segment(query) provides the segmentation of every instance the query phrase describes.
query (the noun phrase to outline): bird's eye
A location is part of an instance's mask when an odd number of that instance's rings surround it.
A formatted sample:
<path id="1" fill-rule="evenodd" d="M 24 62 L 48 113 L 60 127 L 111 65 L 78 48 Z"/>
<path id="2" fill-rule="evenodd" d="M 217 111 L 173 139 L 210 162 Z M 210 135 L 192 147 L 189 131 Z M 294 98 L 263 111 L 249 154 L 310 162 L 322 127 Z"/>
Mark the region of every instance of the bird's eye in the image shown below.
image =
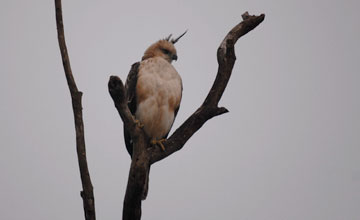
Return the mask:
<path id="1" fill-rule="evenodd" d="M 165 54 L 169 54 L 170 52 L 170 51 L 166 49 L 162 49 L 163 53 Z"/>

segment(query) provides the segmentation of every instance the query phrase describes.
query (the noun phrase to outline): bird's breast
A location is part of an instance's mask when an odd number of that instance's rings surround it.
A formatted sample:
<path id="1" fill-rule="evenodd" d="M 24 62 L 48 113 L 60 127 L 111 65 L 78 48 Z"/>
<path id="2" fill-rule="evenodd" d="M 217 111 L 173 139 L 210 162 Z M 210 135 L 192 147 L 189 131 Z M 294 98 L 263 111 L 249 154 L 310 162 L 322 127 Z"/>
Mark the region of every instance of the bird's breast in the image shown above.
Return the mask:
<path id="1" fill-rule="evenodd" d="M 169 132 L 174 120 L 174 113 L 180 104 L 182 93 L 182 85 L 181 78 L 173 66 L 165 60 L 161 58 L 151 58 L 141 62 L 139 69 L 137 85 L 136 84 L 137 104 L 137 110 L 135 114 L 136 118 L 144 125 L 144 129 L 147 134 L 150 137 L 159 139 L 164 137 Z"/>

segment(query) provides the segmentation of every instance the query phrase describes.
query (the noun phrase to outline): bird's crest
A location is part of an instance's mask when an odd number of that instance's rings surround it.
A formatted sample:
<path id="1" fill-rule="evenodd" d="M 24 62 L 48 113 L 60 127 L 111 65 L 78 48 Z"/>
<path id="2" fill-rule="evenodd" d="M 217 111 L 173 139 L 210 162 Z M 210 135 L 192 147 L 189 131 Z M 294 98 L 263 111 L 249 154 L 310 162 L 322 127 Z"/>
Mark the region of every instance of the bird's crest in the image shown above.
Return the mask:
<path id="1" fill-rule="evenodd" d="M 164 39 L 167 41 L 172 42 L 170 43 L 174 44 L 182 37 L 187 33 L 187 29 L 185 32 L 178 37 L 174 39 L 173 37 L 171 40 L 172 34 L 171 34 L 166 38 Z"/>
<path id="2" fill-rule="evenodd" d="M 142 60 L 145 60 L 149 58 L 155 57 L 157 56 L 162 57 L 170 63 L 174 60 L 177 60 L 177 54 L 174 45 L 180 38 L 186 34 L 187 30 L 185 32 L 178 37 L 174 39 L 171 34 L 166 38 L 158 41 L 154 43 L 149 47 L 147 49 L 144 53 Z"/>

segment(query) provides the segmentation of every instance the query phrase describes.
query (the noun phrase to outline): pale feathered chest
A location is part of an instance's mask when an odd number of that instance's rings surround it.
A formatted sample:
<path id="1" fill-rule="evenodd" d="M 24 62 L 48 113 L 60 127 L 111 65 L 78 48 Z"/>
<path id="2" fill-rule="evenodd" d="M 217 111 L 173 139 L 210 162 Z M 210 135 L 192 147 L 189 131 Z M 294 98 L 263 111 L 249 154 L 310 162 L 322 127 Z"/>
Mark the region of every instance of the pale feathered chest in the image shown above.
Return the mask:
<path id="1" fill-rule="evenodd" d="M 182 82 L 180 76 L 172 65 L 162 58 L 156 57 L 145 60 L 140 63 L 136 87 L 137 103 L 137 109 L 135 115 L 144 126 L 145 132 L 151 137 L 159 139 L 165 136 L 169 131 L 175 118 L 175 112 L 179 107 L 182 94 Z"/>

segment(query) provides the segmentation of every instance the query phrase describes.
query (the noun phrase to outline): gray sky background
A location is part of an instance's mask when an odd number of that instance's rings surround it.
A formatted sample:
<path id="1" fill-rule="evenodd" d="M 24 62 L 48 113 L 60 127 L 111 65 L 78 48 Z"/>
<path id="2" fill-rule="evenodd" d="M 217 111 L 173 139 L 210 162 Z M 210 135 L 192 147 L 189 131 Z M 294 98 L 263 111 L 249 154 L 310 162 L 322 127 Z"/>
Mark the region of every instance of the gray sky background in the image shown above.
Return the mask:
<path id="1" fill-rule="evenodd" d="M 139 61 L 146 47 L 169 34 L 179 35 L 186 29 L 190 29 L 177 45 L 179 59 L 174 65 L 183 78 L 184 89 L 182 103 L 174 128 L 178 127 L 202 102 L 212 84 L 217 70 L 216 49 L 228 31 L 241 20 L 241 14 L 247 10 L 252 14 L 266 13 L 266 19 L 260 26 L 238 41 L 236 48 L 237 59 L 232 77 L 220 103 L 231 112 L 208 121 L 187 143 L 183 150 L 154 165 L 151 170 L 149 197 L 143 204 L 143 219 L 184 219 L 309 220 L 360 220 L 360 116 L 360 63 L 360 28 L 359 1 L 306 0 L 188 1 L 163 0 L 145 1 L 64 1 L 63 6 L 66 38 L 74 76 L 80 90 L 84 92 L 83 102 L 88 162 L 95 191 L 97 218 L 115 220 L 121 216 L 130 160 L 124 146 L 121 121 L 107 90 L 107 82 L 110 75 L 115 74 L 125 79 L 132 63 Z M 83 219 L 82 203 L 79 193 L 81 186 L 75 148 L 75 136 L 70 97 L 64 74 L 56 34 L 54 1 L 2 0 L 0 10 L 0 102 L 0 219 L 8 220 L 31 219 L 44 220 Z"/>

